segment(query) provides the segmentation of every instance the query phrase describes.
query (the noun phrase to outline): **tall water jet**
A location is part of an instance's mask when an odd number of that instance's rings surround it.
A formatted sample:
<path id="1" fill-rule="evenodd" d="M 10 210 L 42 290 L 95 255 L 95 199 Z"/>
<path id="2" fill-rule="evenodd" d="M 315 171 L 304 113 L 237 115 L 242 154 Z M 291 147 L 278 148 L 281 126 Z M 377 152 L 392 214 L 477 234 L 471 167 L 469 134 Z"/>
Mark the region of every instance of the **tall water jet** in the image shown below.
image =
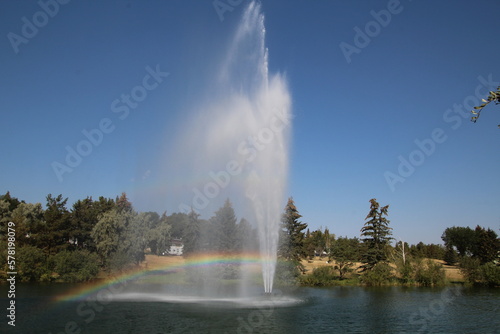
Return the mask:
<path id="1" fill-rule="evenodd" d="M 281 216 L 284 206 L 288 169 L 288 151 L 290 127 L 291 100 L 285 80 L 280 74 L 270 75 L 268 68 L 268 51 L 265 45 L 265 31 L 264 18 L 259 4 L 251 2 L 244 12 L 241 22 L 237 30 L 222 72 L 226 80 L 247 89 L 239 92 L 249 104 L 250 109 L 247 115 L 236 115 L 242 118 L 239 124 L 246 127 L 246 132 L 250 135 L 245 142 L 239 144 L 238 153 L 246 158 L 243 162 L 247 170 L 246 177 L 243 181 L 245 195 L 253 209 L 254 220 L 258 227 L 259 245 L 262 262 L 262 272 L 265 292 L 269 294 L 272 290 L 276 266 L 278 242 Z"/>
<path id="2" fill-rule="evenodd" d="M 291 129 L 291 98 L 285 78 L 280 74 L 270 74 L 268 67 L 268 51 L 265 45 L 265 26 L 260 4 L 252 0 L 245 9 L 240 22 L 232 38 L 211 86 L 208 90 L 210 98 L 201 105 L 183 141 L 182 148 L 197 159 L 191 163 L 191 172 L 199 182 L 192 188 L 196 194 L 190 206 L 200 211 L 216 201 L 220 203 L 225 199 L 224 191 L 239 200 L 239 208 L 243 207 L 245 218 L 257 225 L 262 266 L 262 271 L 265 293 L 271 293 L 276 267 L 280 222 L 284 206 L 288 171 L 288 158 L 289 136 Z M 199 201 L 200 194 L 205 196 L 206 201 Z"/>

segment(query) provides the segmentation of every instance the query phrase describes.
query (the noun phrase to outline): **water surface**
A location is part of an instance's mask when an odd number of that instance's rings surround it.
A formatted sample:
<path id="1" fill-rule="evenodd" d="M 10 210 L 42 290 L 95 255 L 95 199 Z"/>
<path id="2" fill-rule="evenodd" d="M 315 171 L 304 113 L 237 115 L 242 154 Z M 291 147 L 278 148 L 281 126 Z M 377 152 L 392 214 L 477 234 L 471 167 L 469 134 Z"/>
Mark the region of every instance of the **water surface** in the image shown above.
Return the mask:
<path id="1" fill-rule="evenodd" d="M 52 285 L 30 284 L 18 284 L 16 298 L 16 333 L 158 333 L 379 333 L 500 333 L 500 289 L 432 288 L 406 288 L 398 287 L 376 288 L 350 287 L 318 288 L 298 288 L 287 291 L 279 291 L 272 297 L 257 294 L 242 298 L 237 298 L 230 295 L 206 296 L 184 295 L 186 287 L 175 289 L 168 287 L 146 286 L 140 290 L 133 286 L 98 301 L 94 295 L 80 301 L 53 302 L 53 297 L 75 287 L 70 284 Z M 8 303 L 6 286 L 2 285 L 0 289 L 3 311 Z M 2 320 L 2 334 L 7 326 L 9 332 L 15 332 Z"/>

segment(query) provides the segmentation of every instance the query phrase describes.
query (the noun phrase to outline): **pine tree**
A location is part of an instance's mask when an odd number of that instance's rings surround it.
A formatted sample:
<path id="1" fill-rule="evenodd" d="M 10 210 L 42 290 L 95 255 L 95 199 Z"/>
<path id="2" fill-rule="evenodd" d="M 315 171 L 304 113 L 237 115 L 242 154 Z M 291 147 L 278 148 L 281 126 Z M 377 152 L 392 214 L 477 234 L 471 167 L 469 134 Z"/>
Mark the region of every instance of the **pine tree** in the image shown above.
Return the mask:
<path id="1" fill-rule="evenodd" d="M 183 250 L 183 254 L 189 255 L 196 252 L 200 250 L 200 242 L 201 242 L 200 238 L 201 234 L 199 217 L 200 215 L 196 213 L 192 208 L 188 216 L 188 221 L 186 227 L 184 228 L 183 241 L 184 246 Z"/>
<path id="2" fill-rule="evenodd" d="M 289 198 L 282 217 L 280 241 L 278 252 L 279 256 L 287 260 L 291 260 L 299 264 L 301 259 L 306 256 L 306 253 L 304 245 L 304 240 L 305 236 L 303 230 L 307 228 L 307 224 L 299 221 L 302 216 L 299 213 L 292 198 Z"/>
<path id="3" fill-rule="evenodd" d="M 373 269 L 375 265 L 381 262 L 385 262 L 387 259 L 387 247 L 392 238 L 390 237 L 392 228 L 388 226 L 390 221 L 384 216 L 388 215 L 389 204 L 381 208 L 376 199 L 370 199 L 370 210 L 365 220 L 369 219 L 364 225 L 361 231 L 362 240 L 366 248 L 362 254 L 362 260 L 365 264 L 362 267 L 364 271 Z"/>
<path id="4" fill-rule="evenodd" d="M 216 251 L 223 252 L 227 252 L 231 253 L 235 249 L 236 243 L 236 223 L 237 221 L 234 210 L 230 201 L 227 199 L 224 204 L 225 205 L 215 212 L 215 216 L 211 218 L 211 221 L 214 235 L 212 241 L 213 243 L 211 248 Z"/>
<path id="5" fill-rule="evenodd" d="M 476 245 L 474 248 L 474 257 L 478 258 L 481 264 L 483 264 L 497 260 L 499 255 L 500 249 L 500 241 L 497 236 L 496 232 L 488 228 L 487 230 L 483 228 L 478 225 L 475 230 L 476 236 Z"/>
<path id="6" fill-rule="evenodd" d="M 69 241 L 72 229 L 69 210 L 67 210 L 66 205 L 69 198 L 63 198 L 61 194 L 54 198 L 50 193 L 46 198 L 47 200 L 46 209 L 44 213 L 44 218 L 47 225 L 47 233 L 39 237 L 45 242 L 44 250 L 50 254 L 54 254 L 63 249 L 69 247 Z"/>
<path id="7" fill-rule="evenodd" d="M 121 196 L 119 198 L 117 195 L 115 202 L 116 202 L 116 206 L 118 210 L 118 211 L 123 212 L 129 212 L 129 213 L 133 211 L 132 203 L 129 201 L 125 192 L 122 192 Z"/>

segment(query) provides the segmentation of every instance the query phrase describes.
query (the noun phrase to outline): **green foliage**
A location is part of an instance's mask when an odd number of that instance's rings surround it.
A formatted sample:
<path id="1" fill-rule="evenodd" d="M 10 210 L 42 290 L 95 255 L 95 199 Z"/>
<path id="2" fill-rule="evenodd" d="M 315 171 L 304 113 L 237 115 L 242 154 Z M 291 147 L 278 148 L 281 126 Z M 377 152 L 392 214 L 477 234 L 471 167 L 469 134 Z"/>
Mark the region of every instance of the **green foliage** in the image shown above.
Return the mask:
<path id="1" fill-rule="evenodd" d="M 33 246 L 25 246 L 16 249 L 16 263 L 18 276 L 21 281 L 26 282 L 40 281 L 43 276 L 51 275 L 48 266 L 47 256 L 37 248 Z"/>
<path id="2" fill-rule="evenodd" d="M 187 224 L 183 232 L 183 240 L 184 244 L 183 253 L 187 255 L 197 252 L 199 248 L 201 240 L 201 229 L 200 225 L 199 216 L 193 209 L 188 215 Z"/>
<path id="3" fill-rule="evenodd" d="M 446 251 L 444 257 L 444 261 L 449 265 L 454 265 L 458 260 L 458 256 L 457 252 L 452 248 L 454 247 L 446 247 Z"/>
<path id="4" fill-rule="evenodd" d="M 434 286 L 443 285 L 446 283 L 445 274 L 444 270 L 441 264 L 435 262 L 428 259 L 425 263 L 422 261 L 417 262 L 415 269 L 415 281 L 419 284 L 425 286 Z"/>
<path id="5" fill-rule="evenodd" d="M 412 256 L 416 258 L 429 258 L 433 259 L 444 260 L 446 249 L 443 245 L 435 244 L 425 244 L 422 242 L 420 242 L 416 245 L 411 245 L 409 249 Z"/>
<path id="6" fill-rule="evenodd" d="M 399 275 L 400 282 L 406 285 L 413 284 L 415 281 L 415 270 L 414 266 L 411 261 L 404 261 L 406 262 L 399 261 L 397 264 L 397 268 Z"/>
<path id="7" fill-rule="evenodd" d="M 183 213 L 174 213 L 167 217 L 165 214 L 162 215 L 161 220 L 163 222 L 168 221 L 168 223 L 171 227 L 171 236 L 174 238 L 182 238 L 185 233 L 185 228 L 187 227 L 188 221 L 189 218 L 187 214 Z"/>
<path id="8" fill-rule="evenodd" d="M 304 245 L 304 240 L 305 236 L 303 230 L 307 228 L 307 224 L 301 222 L 298 220 L 302 217 L 299 213 L 292 198 L 289 198 L 282 218 L 279 244 L 278 251 L 278 255 L 286 260 L 295 262 L 300 264 L 300 260 L 306 255 Z"/>
<path id="9" fill-rule="evenodd" d="M 75 246 L 81 249 L 86 249 L 90 251 L 96 251 L 96 247 L 91 235 L 92 230 L 98 222 L 100 216 L 106 212 L 109 211 L 115 207 L 115 202 L 111 199 L 105 199 L 104 197 L 100 197 L 98 201 L 93 201 L 91 197 L 87 197 L 86 199 L 76 201 L 73 205 L 71 212 L 71 225 L 72 229 L 70 233 L 70 237 L 75 242 Z"/>
<path id="10" fill-rule="evenodd" d="M 480 264 L 483 264 L 497 260 L 500 253 L 500 240 L 495 232 L 489 228 L 485 229 L 478 225 L 474 230 L 469 227 L 455 227 L 447 228 L 443 233 L 442 238 L 446 245 L 447 249 L 451 249 L 456 248 L 461 258 L 462 257 L 472 257 L 479 260 Z"/>
<path id="11" fill-rule="evenodd" d="M 115 201 L 116 205 L 115 207 L 118 212 L 123 213 L 132 213 L 133 211 L 132 203 L 129 201 L 125 192 L 123 192 L 120 196 L 120 197 L 117 196 Z"/>
<path id="12" fill-rule="evenodd" d="M 446 247 L 455 247 L 461 257 L 462 256 L 471 255 L 473 251 L 474 246 L 476 242 L 476 236 L 475 231 L 468 227 L 454 227 L 446 228 L 441 237 L 444 242 Z"/>
<path id="13" fill-rule="evenodd" d="M 361 282 L 368 286 L 378 286 L 390 284 L 394 280 L 393 271 L 391 267 L 387 263 L 383 262 L 379 262 L 370 270 L 365 271 L 361 277 Z"/>
<path id="14" fill-rule="evenodd" d="M 147 243 L 146 234 L 148 222 L 148 215 L 144 213 L 138 215 L 135 212 L 124 209 L 115 208 L 101 215 L 98 222 L 90 233 L 93 239 L 98 253 L 101 259 L 101 263 L 110 268 L 115 269 L 119 269 L 125 267 L 131 263 L 138 264 L 145 259 L 144 251 Z"/>
<path id="15" fill-rule="evenodd" d="M 480 259 L 476 258 L 465 257 L 461 259 L 460 268 L 468 283 L 473 285 L 494 286 L 500 286 L 500 266 L 496 265 L 492 262 L 481 265 Z"/>
<path id="16" fill-rule="evenodd" d="M 21 247 L 25 245 L 29 245 L 44 249 L 45 244 L 45 236 L 47 233 L 47 225 L 44 219 L 44 212 L 40 203 L 33 204 L 29 203 L 21 203 L 12 213 L 12 220 L 16 225 L 16 243 L 17 247 Z"/>
<path id="17" fill-rule="evenodd" d="M 499 258 L 500 250 L 500 239 L 498 239 L 496 232 L 488 228 L 487 230 L 483 228 L 478 225 L 475 230 L 476 238 L 476 244 L 473 250 L 474 254 L 472 255 L 477 258 L 478 258 L 481 264 L 485 264 L 489 262 L 493 262 Z"/>
<path id="18" fill-rule="evenodd" d="M 238 251 L 248 252 L 252 251 L 256 252 L 258 249 L 257 232 L 246 219 L 242 218 L 237 225 L 236 233 L 235 248 Z"/>
<path id="19" fill-rule="evenodd" d="M 101 215 L 97 223 L 92 230 L 91 235 L 96 247 L 98 253 L 101 259 L 101 263 L 107 265 L 109 260 L 118 250 L 119 245 L 121 244 L 128 224 L 128 220 L 132 219 L 131 214 L 121 213 L 116 208 Z"/>
<path id="20" fill-rule="evenodd" d="M 389 205 L 380 208 L 380 206 L 376 199 L 370 199 L 370 210 L 365 220 L 369 219 L 361 230 L 361 234 L 365 248 L 361 255 L 361 260 L 365 263 L 362 267 L 364 271 L 373 269 L 378 263 L 385 262 L 387 259 L 387 250 L 389 243 L 392 238 L 390 237 L 392 228 L 388 226 L 390 221 L 387 218 Z"/>
<path id="21" fill-rule="evenodd" d="M 481 276 L 483 284 L 489 286 L 496 287 L 500 287 L 500 266 L 496 265 L 492 262 L 484 264 L 480 267 L 481 271 Z"/>
<path id="22" fill-rule="evenodd" d="M 332 243 L 335 239 L 335 235 L 331 235 L 327 227 L 323 232 L 321 228 L 311 233 L 308 228 L 304 240 L 304 252 L 306 256 L 312 259 L 316 255 L 322 257 L 330 252 L 331 247 Z"/>
<path id="23" fill-rule="evenodd" d="M 4 235 L 7 231 L 7 227 L 6 223 L 7 223 L 12 220 L 11 219 L 11 212 L 9 209 L 9 204 L 7 201 L 0 199 L 0 232 Z"/>
<path id="24" fill-rule="evenodd" d="M 482 279 L 480 269 L 480 261 L 476 258 L 466 257 L 462 257 L 460 260 L 460 270 L 464 276 L 467 282 L 471 284 L 478 284 L 480 283 Z"/>
<path id="25" fill-rule="evenodd" d="M 89 251 L 83 250 L 69 251 L 65 250 L 54 255 L 51 260 L 54 270 L 59 275 L 58 279 L 67 282 L 81 282 L 88 281 L 96 277 L 99 271 L 99 259 L 97 254 L 88 252 Z"/>
<path id="26" fill-rule="evenodd" d="M 62 194 L 54 198 L 50 193 L 46 198 L 47 202 L 46 205 L 46 209 L 44 213 L 44 219 L 46 223 L 46 233 L 40 234 L 39 238 L 42 240 L 43 247 L 46 252 L 50 254 L 54 254 L 70 247 L 69 241 L 71 237 L 72 226 L 71 225 L 70 214 L 66 207 L 68 198 L 63 198 Z"/>
<path id="27" fill-rule="evenodd" d="M 330 259 L 334 259 L 336 263 L 334 269 L 338 270 L 340 279 L 344 278 L 346 274 L 352 271 L 352 267 L 355 262 L 359 260 L 359 253 L 360 249 L 359 244 L 359 240 L 356 238 L 343 238 L 341 237 L 332 243 L 330 254 Z"/>
<path id="28" fill-rule="evenodd" d="M 471 121 L 475 123 L 478 119 L 479 118 L 482 111 L 486 106 L 492 102 L 493 102 L 498 105 L 499 103 L 500 105 L 500 85 L 498 88 L 497 86 L 497 91 L 490 91 L 488 96 L 487 99 L 482 99 L 482 104 L 478 106 L 475 106 L 471 112 L 474 115 L 471 117 Z M 500 125 L 497 126 L 500 128 Z"/>
<path id="29" fill-rule="evenodd" d="M 166 251 L 170 248 L 171 242 L 171 226 L 165 222 L 152 229 L 149 229 L 147 234 L 148 244 L 154 254 L 159 255 Z"/>
<path id="30" fill-rule="evenodd" d="M 227 199 L 222 207 L 215 212 L 215 216 L 210 219 L 213 231 L 213 235 L 211 249 L 212 250 L 220 252 L 227 252 L 229 253 L 235 251 L 236 239 L 236 223 L 237 221 L 234 210 L 230 201 Z"/>
<path id="31" fill-rule="evenodd" d="M 9 191 L 7 191 L 5 195 L 1 195 L 0 197 L 0 201 L 4 201 L 8 203 L 8 207 L 7 208 L 9 212 L 11 212 L 15 210 L 21 203 L 24 203 L 24 201 L 19 201 L 19 199 L 11 196 Z"/>
<path id="32" fill-rule="evenodd" d="M 288 286 L 297 284 L 298 279 L 301 274 L 302 269 L 299 262 L 294 261 L 290 260 L 278 260 L 276 264 L 276 268 L 274 280 L 274 286 Z"/>
<path id="33" fill-rule="evenodd" d="M 334 280 L 338 279 L 338 276 L 335 275 L 335 271 L 333 266 L 324 266 L 313 269 L 312 273 L 305 275 L 300 277 L 300 281 L 302 285 L 313 286 L 328 286 L 334 284 Z"/>

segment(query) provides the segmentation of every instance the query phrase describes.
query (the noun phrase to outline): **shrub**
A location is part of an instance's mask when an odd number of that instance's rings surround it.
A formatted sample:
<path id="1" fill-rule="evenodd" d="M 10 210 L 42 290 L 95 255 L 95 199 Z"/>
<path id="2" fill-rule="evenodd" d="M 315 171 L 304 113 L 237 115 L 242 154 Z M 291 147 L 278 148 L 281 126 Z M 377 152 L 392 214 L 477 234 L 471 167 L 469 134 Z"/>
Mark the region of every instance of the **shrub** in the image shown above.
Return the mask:
<path id="1" fill-rule="evenodd" d="M 411 284 L 415 282 L 414 275 L 415 277 L 415 269 L 413 264 L 408 260 L 403 263 L 401 260 L 397 265 L 397 269 L 399 274 L 399 278 L 402 284 Z"/>
<path id="2" fill-rule="evenodd" d="M 380 262 L 373 267 L 373 269 L 365 271 L 360 280 L 365 284 L 369 286 L 378 286 L 388 284 L 390 284 L 394 277 L 392 272 L 392 268 L 388 264 L 384 262 Z"/>
<path id="3" fill-rule="evenodd" d="M 491 262 L 481 265 L 480 260 L 476 258 L 464 257 L 461 261 L 460 266 L 460 270 L 464 275 L 468 283 L 475 285 L 500 286 L 500 267 Z"/>
<path id="4" fill-rule="evenodd" d="M 460 262 L 460 270 L 464 276 L 467 282 L 471 284 L 477 284 L 482 280 L 482 276 L 480 270 L 480 263 L 478 259 L 477 258 L 463 257 Z"/>
<path id="5" fill-rule="evenodd" d="M 447 247 L 444 256 L 444 261 L 449 265 L 454 265 L 458 260 L 458 256 L 456 251 L 451 247 Z"/>
<path id="6" fill-rule="evenodd" d="M 445 277 L 445 273 L 442 265 L 431 260 L 427 260 L 425 264 L 422 262 L 418 262 L 416 266 L 415 277 L 416 282 L 424 286 L 429 286 L 444 285 L 446 281 Z"/>
<path id="7" fill-rule="evenodd" d="M 296 285 L 298 278 L 301 274 L 301 270 L 299 264 L 294 261 L 277 260 L 276 267 L 274 282 L 275 286 L 281 286 Z"/>
<path id="8" fill-rule="evenodd" d="M 313 269 L 312 273 L 304 276 L 300 277 L 301 284 L 309 286 L 324 286 L 331 285 L 336 278 L 339 278 L 335 274 L 335 269 L 331 266 L 324 266 Z"/>
<path id="9" fill-rule="evenodd" d="M 59 276 L 60 279 L 65 282 L 78 282 L 87 281 L 96 277 L 99 271 L 99 259 L 97 254 L 79 250 L 73 251 L 69 251 L 65 250 L 54 255 L 52 259 L 54 270 Z"/>
<path id="10" fill-rule="evenodd" d="M 48 268 L 48 263 L 47 259 L 42 250 L 36 247 L 32 246 L 24 246 L 19 248 L 16 252 L 16 258 L 17 272 L 21 281 L 27 282 L 28 281 L 39 281 L 43 275 L 43 277 L 50 277 L 50 271 Z"/>
<path id="11" fill-rule="evenodd" d="M 482 280 L 484 285 L 493 286 L 500 286 L 500 266 L 495 265 L 495 264 L 491 262 L 483 265 L 481 267 Z"/>

